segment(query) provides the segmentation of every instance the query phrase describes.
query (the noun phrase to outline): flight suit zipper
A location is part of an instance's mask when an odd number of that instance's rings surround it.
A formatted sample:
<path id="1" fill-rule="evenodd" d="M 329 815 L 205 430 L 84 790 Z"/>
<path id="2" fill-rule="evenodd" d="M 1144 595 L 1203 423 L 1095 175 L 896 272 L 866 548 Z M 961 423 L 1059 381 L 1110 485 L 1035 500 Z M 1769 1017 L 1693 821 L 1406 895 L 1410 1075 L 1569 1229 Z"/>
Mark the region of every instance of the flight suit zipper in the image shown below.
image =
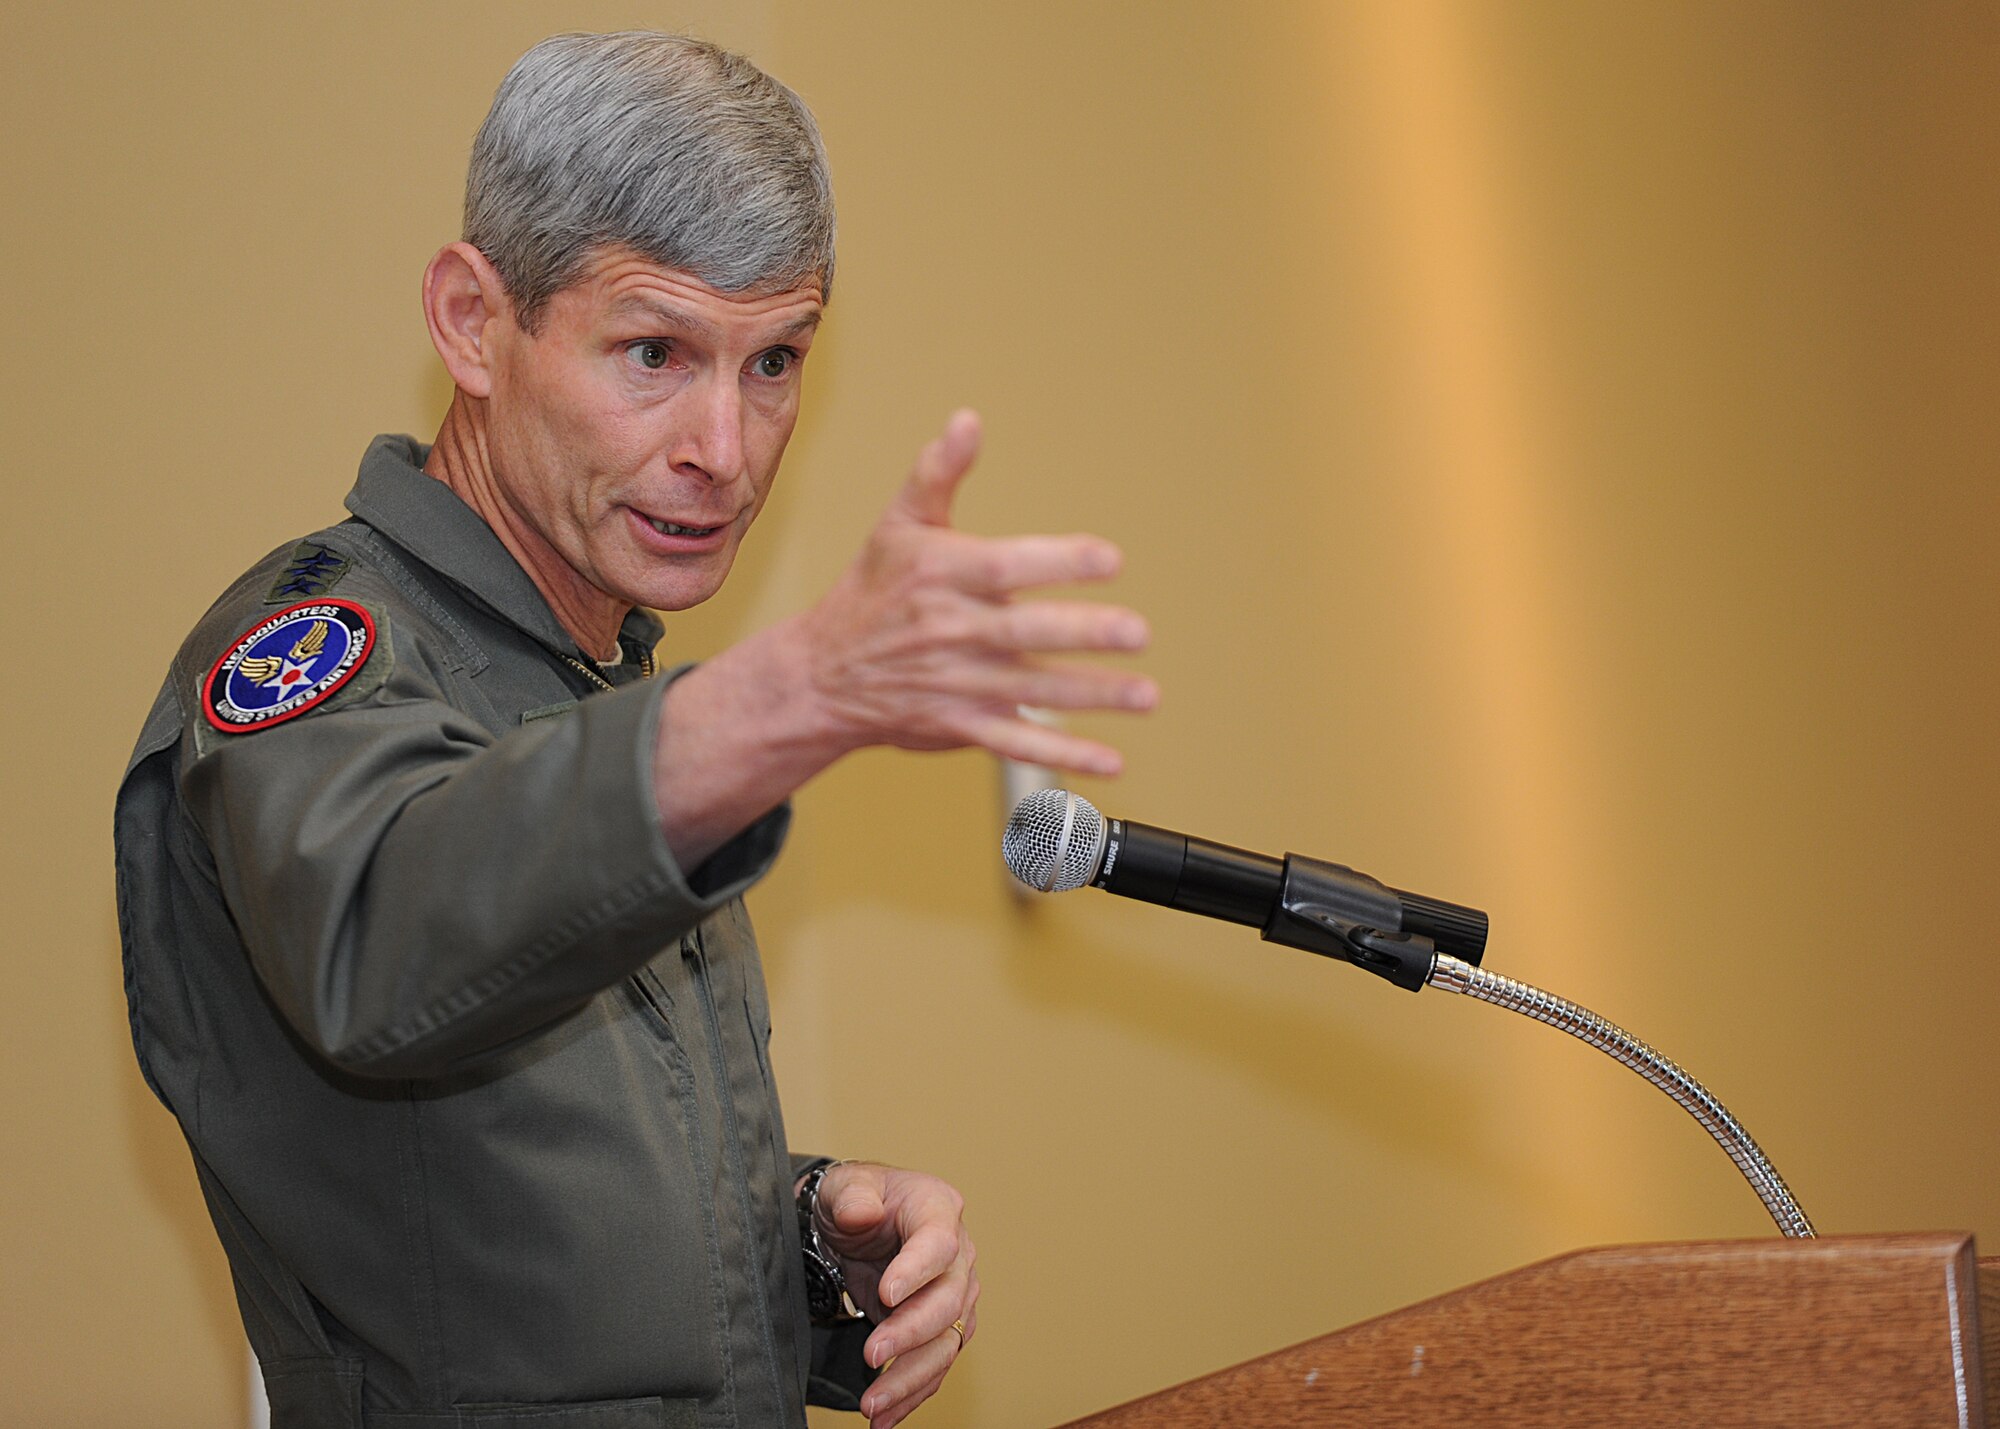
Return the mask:
<path id="1" fill-rule="evenodd" d="M 673 1014 L 674 1000 L 651 967 L 637 969 L 627 980 L 651 1016 L 653 1030 L 667 1046 L 669 1059 L 682 1079 L 681 1099 L 689 1150 L 699 1179 L 719 1191 L 722 1179 L 716 1172 L 708 1149 L 710 1130 L 700 1108 L 696 1066 L 689 1056 L 689 1042 L 683 1037 L 680 1022 Z M 738 1424 L 735 1362 L 728 1349 L 733 1340 L 731 1297 L 723 1254 L 725 1213 L 714 1194 L 700 1196 L 717 1339 L 721 1354 L 720 1413 L 727 1424 Z M 730 1134 L 725 1100 L 720 1117 L 723 1159 L 728 1160 Z M 684 962 L 693 963 L 686 937 L 679 948 Z"/>
<path id="2" fill-rule="evenodd" d="M 735 1105 L 735 1091 L 723 1052 L 723 1032 L 717 1008 L 701 927 L 697 926 L 684 941 L 683 953 L 693 965 L 694 977 L 708 1033 L 709 1055 L 723 1113 L 725 1144 L 742 1229 L 746 1291 L 752 1298 L 775 1404 L 781 1408 L 788 1403 L 781 1378 L 769 1305 L 769 1291 L 758 1255 L 757 1223 L 749 1192 L 747 1161 L 743 1153 Z"/>
<path id="3" fill-rule="evenodd" d="M 565 664 L 579 673 L 600 691 L 612 691 L 617 687 L 604 677 L 600 670 L 594 669 L 584 661 L 573 656 L 558 652 L 559 657 Z M 639 653 L 640 679 L 651 679 L 655 672 L 654 658 L 650 651 L 641 649 Z"/>

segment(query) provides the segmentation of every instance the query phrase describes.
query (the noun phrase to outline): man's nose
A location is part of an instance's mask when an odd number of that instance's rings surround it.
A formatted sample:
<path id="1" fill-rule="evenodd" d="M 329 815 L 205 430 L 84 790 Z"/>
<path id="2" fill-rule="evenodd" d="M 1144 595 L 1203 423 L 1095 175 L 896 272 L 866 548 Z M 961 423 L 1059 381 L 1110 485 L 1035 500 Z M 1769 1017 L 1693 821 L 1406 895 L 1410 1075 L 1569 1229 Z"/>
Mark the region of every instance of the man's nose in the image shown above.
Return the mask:
<path id="1" fill-rule="evenodd" d="M 740 388 L 733 371 L 711 369 L 697 377 L 683 393 L 686 420 L 679 428 L 671 457 L 674 469 L 701 476 L 716 485 L 724 485 L 738 478 L 743 471 L 745 409 Z"/>

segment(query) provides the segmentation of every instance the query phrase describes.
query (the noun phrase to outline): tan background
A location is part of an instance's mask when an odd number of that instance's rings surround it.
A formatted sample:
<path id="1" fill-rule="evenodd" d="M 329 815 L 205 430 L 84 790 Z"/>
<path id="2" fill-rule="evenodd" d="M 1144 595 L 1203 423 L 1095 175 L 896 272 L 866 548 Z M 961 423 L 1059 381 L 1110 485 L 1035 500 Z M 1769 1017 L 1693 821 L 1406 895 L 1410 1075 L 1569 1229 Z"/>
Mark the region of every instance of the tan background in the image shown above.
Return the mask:
<path id="1" fill-rule="evenodd" d="M 1128 750 L 1129 776 L 1088 790 L 1115 811 L 1258 848 L 1317 853 L 1493 912 L 1492 963 L 1619 1018 L 1706 1078 L 1760 1138 L 1826 1232 L 1968 1227 L 2000 1250 L 2000 1040 L 1994 1037 L 1996 366 L 2000 311 L 2000 10 L 1992 4 L 857 6 L 754 4 L 16 6 L 5 46 L 7 841 L 6 1117 L 0 1419 L 19 1425 L 231 1426 L 243 1413 L 239 1330 L 181 1144 L 133 1071 L 120 1002 L 107 821 L 117 773 L 172 646 L 228 578 L 270 546 L 331 520 L 371 432 L 432 429 L 446 396 L 416 310 L 420 267 L 454 227 L 466 145 L 506 64 L 555 28 L 690 27 L 748 50 L 808 96 L 827 131 L 842 211 L 841 283 L 780 497 L 725 596 L 669 630 L 673 656 L 697 655 L 812 598 L 847 557 L 919 442 L 961 401 L 984 408 L 992 439 L 963 511 L 979 530 L 1095 528 L 1127 548 L 1122 596 L 1152 616 L 1165 704 L 1150 722 L 1086 721 Z M 984 1255 L 983 1335 L 925 1421 L 935 1427 L 1046 1424 L 1518 1264 L 1592 1242 L 1768 1234 L 1756 1200 L 1690 1122 L 1632 1076 L 1544 1029 L 1433 991 L 1419 998 L 1232 929 L 1090 894 L 1018 910 L 1002 888 L 990 760 L 857 757 L 804 792 L 797 841 L 752 906 L 765 933 L 795 1140 L 939 1170 L 965 1188 Z"/>

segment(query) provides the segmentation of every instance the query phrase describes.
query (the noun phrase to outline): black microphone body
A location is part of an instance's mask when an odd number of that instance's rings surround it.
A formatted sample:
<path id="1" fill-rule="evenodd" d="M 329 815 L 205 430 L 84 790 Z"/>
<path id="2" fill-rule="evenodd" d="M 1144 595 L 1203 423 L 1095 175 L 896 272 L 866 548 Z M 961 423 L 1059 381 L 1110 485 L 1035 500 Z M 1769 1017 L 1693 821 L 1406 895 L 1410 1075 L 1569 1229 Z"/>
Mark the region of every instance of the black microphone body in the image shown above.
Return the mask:
<path id="1" fill-rule="evenodd" d="M 1284 877 L 1281 860 L 1142 823 L 1109 818 L 1104 859 L 1093 885 L 1124 896 L 1261 929 L 1278 897 Z"/>
<path id="2" fill-rule="evenodd" d="M 1291 854 L 1280 859 L 1133 821 L 1110 819 L 1094 885 L 1119 895 L 1258 928 L 1266 940 L 1346 960 L 1414 991 L 1424 986 L 1437 951 L 1477 964 L 1483 956 L 1488 927 L 1484 912 L 1393 889 L 1351 868 Z"/>

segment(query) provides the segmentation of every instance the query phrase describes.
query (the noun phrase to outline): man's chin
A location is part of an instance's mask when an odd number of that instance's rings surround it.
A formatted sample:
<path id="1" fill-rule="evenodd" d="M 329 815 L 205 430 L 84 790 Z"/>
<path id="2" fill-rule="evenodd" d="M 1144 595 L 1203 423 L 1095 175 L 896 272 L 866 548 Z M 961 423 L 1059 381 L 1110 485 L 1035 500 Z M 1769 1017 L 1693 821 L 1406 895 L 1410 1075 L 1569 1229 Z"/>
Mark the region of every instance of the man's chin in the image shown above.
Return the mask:
<path id="1" fill-rule="evenodd" d="M 719 591 L 732 564 L 733 552 L 727 552 L 698 563 L 688 562 L 671 571 L 647 571 L 627 585 L 624 597 L 636 605 L 667 612 L 686 610 L 705 602 Z"/>

